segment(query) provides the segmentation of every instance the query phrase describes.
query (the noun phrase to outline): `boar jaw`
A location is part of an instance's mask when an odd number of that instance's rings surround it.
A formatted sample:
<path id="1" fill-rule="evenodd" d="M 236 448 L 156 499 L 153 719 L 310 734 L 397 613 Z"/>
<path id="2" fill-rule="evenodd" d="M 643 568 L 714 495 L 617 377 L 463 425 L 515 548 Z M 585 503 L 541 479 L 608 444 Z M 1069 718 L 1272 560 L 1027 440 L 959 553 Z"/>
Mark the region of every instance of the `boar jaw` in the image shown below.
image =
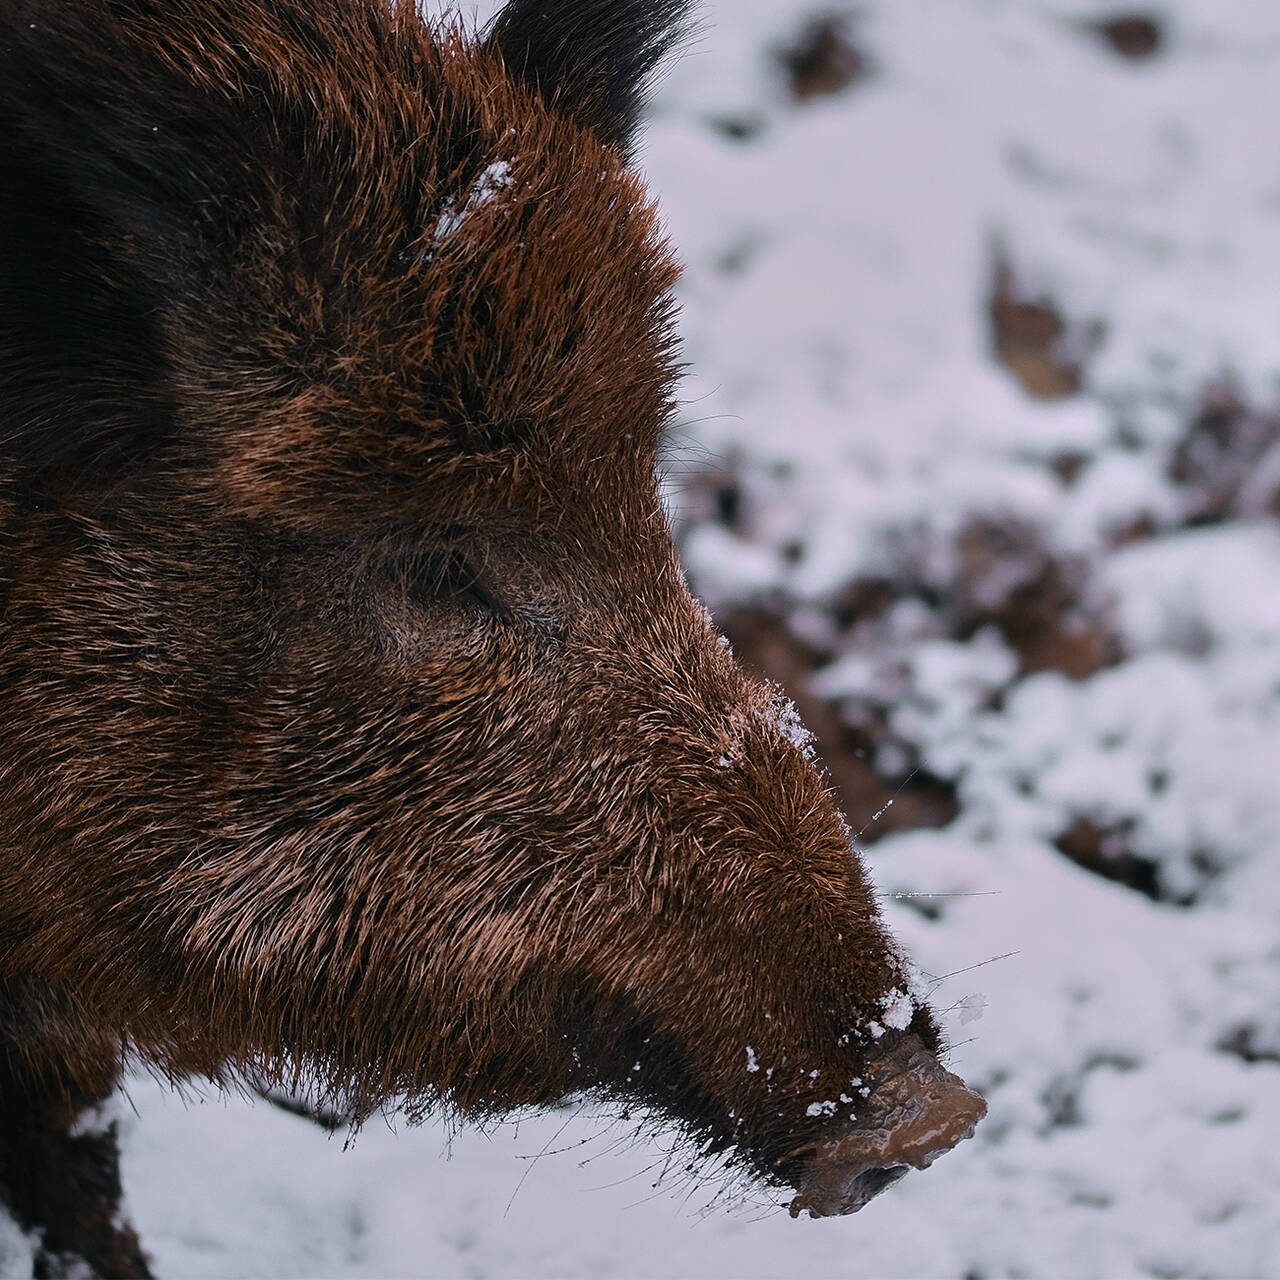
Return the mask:
<path id="1" fill-rule="evenodd" d="M 853 1130 L 794 1151 L 790 1158 L 798 1163 L 798 1175 L 792 1178 L 799 1191 L 788 1210 L 793 1218 L 807 1211 L 812 1218 L 854 1213 L 881 1191 L 894 1184 L 912 1168 L 923 1169 L 971 1134 L 987 1110 L 985 1101 L 944 1068 L 916 1036 L 907 1036 L 878 1067 L 880 1082 L 874 1086 Z"/>

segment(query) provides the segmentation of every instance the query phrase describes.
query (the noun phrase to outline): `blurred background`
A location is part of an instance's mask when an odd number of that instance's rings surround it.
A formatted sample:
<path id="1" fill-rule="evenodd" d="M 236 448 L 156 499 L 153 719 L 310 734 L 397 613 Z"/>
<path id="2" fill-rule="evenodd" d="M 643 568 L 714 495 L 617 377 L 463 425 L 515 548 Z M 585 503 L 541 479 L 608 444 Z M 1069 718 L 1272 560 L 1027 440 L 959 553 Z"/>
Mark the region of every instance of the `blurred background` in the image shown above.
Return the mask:
<path id="1" fill-rule="evenodd" d="M 846 8 L 792 0 L 703 0 L 701 30 L 655 94 L 642 161 L 686 271 L 680 290 L 689 376 L 666 463 L 668 497 L 690 577 L 747 664 L 785 684 L 816 734 L 896 931 L 919 967 L 953 1044 L 950 1065 L 988 1096 L 991 1114 L 974 1139 L 848 1219 L 794 1223 L 767 1198 L 684 1174 L 678 1151 L 573 1108 L 484 1134 L 370 1126 L 348 1151 L 301 1118 L 215 1095 L 178 1097 L 139 1077 L 121 1105 L 133 1216 L 161 1275 L 249 1276 L 1200 1277 L 1280 1276 L 1280 174 L 1280 8 L 1266 0 L 1170 0 L 1147 8 L 1074 0 L 877 0 Z M 479 22 L 499 5 L 463 6 Z"/>

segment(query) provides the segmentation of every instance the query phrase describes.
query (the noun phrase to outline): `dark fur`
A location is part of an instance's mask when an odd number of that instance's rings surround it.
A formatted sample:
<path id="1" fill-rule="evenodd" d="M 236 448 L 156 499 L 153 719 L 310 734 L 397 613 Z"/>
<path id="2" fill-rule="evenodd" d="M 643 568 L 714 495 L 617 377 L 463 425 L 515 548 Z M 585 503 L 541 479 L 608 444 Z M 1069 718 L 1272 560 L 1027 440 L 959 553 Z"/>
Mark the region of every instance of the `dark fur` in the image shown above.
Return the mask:
<path id="1" fill-rule="evenodd" d="M 775 694 L 743 676 L 683 584 L 655 489 L 654 453 L 670 412 L 675 373 L 669 292 L 677 274 L 640 185 L 621 159 L 648 75 L 680 23 L 682 5 L 631 0 L 513 4 L 482 45 L 423 25 L 411 4 L 379 0 L 7 0 L 0 14 L 0 518 L 5 602 L 0 639 L 0 1022 L 7 1109 L 57 1081 L 66 1106 L 100 1097 L 126 1056 L 173 1073 L 294 1081 L 367 1111 L 394 1099 L 485 1115 L 590 1089 L 652 1104 L 765 1177 L 787 1176 L 786 1155 L 823 1125 L 805 1110 L 863 1069 L 881 996 L 906 979 L 820 773 L 780 728 Z M 912 1030 L 936 1045 L 933 1021 L 921 1009 Z"/>

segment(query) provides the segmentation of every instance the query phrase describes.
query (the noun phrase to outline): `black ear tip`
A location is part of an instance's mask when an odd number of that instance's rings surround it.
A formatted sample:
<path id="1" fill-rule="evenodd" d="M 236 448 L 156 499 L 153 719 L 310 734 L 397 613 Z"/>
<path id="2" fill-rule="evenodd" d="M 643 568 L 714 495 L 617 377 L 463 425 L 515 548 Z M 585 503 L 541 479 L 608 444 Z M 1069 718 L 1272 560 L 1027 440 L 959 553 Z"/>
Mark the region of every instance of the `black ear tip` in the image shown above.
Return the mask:
<path id="1" fill-rule="evenodd" d="M 510 71 L 527 82 L 560 111 L 596 131 L 603 141 L 624 151 L 629 148 L 654 72 L 663 58 L 691 32 L 691 0 L 511 0 L 489 27 L 485 44 L 500 51 Z"/>

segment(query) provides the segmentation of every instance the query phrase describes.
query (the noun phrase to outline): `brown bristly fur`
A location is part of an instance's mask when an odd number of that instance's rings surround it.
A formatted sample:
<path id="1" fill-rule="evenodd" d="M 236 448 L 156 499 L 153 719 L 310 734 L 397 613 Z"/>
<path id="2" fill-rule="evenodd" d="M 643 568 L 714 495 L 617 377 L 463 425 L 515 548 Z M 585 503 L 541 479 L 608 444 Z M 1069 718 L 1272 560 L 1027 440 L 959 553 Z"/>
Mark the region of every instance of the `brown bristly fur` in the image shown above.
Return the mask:
<path id="1" fill-rule="evenodd" d="M 0 17 L 0 431 L 3 618 L 0 642 L 0 1045 L 10 1109 L 22 1106 L 22 1081 L 58 1078 L 68 1105 L 102 1097 L 126 1056 L 168 1073 L 291 1083 L 367 1112 L 394 1100 L 416 1110 L 441 1101 L 480 1118 L 590 1090 L 657 1109 L 766 1178 L 822 1123 L 806 1113 L 861 1073 L 885 994 L 907 981 L 818 767 L 795 741 L 778 694 L 743 675 L 682 581 L 654 484 L 655 450 L 670 416 L 676 371 L 670 292 L 678 274 L 641 184 L 623 159 L 645 79 L 681 21 L 680 3 L 512 4 L 484 43 L 427 23 L 400 0 L 8 0 Z M 911 1030 L 936 1046 L 932 1017 L 919 1008 Z"/>

